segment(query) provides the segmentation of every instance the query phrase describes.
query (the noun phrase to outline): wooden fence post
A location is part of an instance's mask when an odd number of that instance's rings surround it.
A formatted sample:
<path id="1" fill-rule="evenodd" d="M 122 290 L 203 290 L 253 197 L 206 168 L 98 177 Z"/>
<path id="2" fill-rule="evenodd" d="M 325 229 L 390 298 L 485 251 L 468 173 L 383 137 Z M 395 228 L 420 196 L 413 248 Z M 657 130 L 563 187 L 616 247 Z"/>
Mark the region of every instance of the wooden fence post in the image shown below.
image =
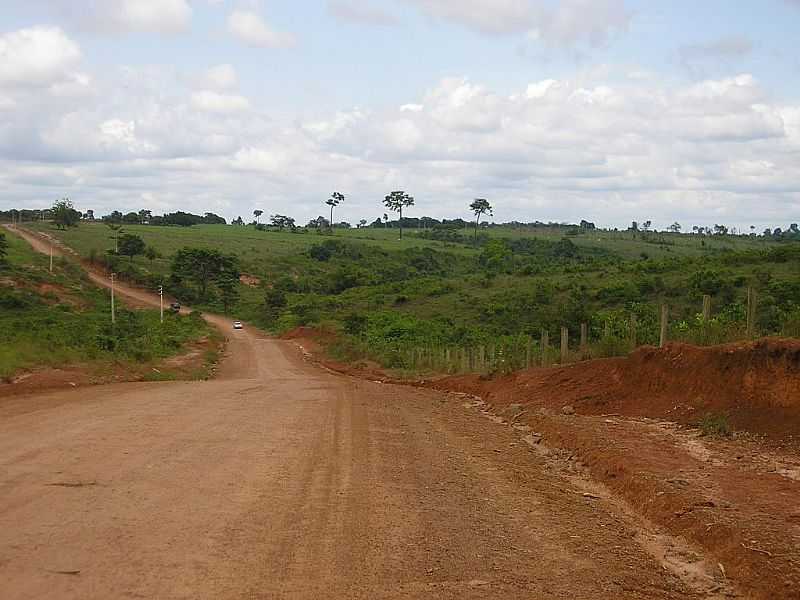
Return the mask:
<path id="1" fill-rule="evenodd" d="M 525 364 L 525 368 L 527 369 L 531 367 L 532 342 L 531 336 L 526 336 Z"/>
<path id="2" fill-rule="evenodd" d="M 580 342 L 580 348 L 582 353 L 585 353 L 588 343 L 588 323 L 581 323 Z"/>
<path id="3" fill-rule="evenodd" d="M 659 347 L 662 348 L 666 345 L 667 341 L 668 327 L 668 318 L 669 312 L 667 304 L 663 304 L 661 308 L 660 338 Z"/>
<path id="4" fill-rule="evenodd" d="M 752 286 L 747 289 L 747 334 L 748 338 L 754 337 L 755 331 L 756 312 L 757 300 L 755 289 Z"/>
<path id="5" fill-rule="evenodd" d="M 548 361 L 547 356 L 549 349 L 549 331 L 542 329 L 541 334 L 541 354 L 542 352 L 541 361 L 541 366 L 544 367 L 548 366 Z"/>
<path id="6" fill-rule="evenodd" d="M 634 349 L 637 347 L 637 318 L 635 314 L 632 314 L 630 318 L 630 338 L 631 344 Z"/>
<path id="7" fill-rule="evenodd" d="M 711 295 L 703 295 L 703 321 L 706 322 L 710 321 L 711 315 Z"/>
<path id="8" fill-rule="evenodd" d="M 568 357 L 568 350 L 569 332 L 567 327 L 561 327 L 561 345 L 560 349 L 561 357 L 561 363 L 562 365 L 566 364 Z"/>

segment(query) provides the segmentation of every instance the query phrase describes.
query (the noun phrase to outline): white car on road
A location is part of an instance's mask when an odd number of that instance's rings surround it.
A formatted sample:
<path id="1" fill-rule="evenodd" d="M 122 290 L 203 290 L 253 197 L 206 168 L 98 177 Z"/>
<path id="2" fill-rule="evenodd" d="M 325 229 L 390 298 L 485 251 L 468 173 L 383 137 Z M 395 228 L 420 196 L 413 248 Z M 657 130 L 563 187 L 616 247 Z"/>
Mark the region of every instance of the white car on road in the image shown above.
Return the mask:
<path id="1" fill-rule="evenodd" d="M 234 321 L 233 324 L 233 328 L 239 330 L 243 329 L 243 325 L 241 321 Z"/>

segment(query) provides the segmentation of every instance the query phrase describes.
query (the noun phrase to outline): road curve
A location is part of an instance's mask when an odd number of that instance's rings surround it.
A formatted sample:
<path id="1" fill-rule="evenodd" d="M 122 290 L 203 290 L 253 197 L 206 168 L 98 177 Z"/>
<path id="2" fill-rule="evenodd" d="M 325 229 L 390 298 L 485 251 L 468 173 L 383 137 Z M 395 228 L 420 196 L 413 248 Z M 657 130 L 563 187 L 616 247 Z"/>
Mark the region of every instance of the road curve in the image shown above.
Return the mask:
<path id="1" fill-rule="evenodd" d="M 204 382 L 116 384 L 10 399 L 0 403 L 0 596 L 5 599 L 170 598 L 365 598 L 699 598 L 635 541 L 635 525 L 609 502 L 582 496 L 521 439 L 518 431 L 495 424 L 463 406 L 464 400 L 430 391 L 381 384 L 334 375 L 308 364 L 293 346 L 254 333 L 227 329 L 232 342 L 220 379 Z"/>

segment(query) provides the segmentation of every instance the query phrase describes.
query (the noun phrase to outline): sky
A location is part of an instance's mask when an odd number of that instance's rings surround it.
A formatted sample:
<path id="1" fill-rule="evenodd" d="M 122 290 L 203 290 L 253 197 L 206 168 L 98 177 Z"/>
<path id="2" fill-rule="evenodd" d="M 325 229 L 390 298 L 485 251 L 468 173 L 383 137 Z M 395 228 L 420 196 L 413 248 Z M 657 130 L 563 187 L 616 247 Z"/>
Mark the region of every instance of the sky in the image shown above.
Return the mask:
<path id="1" fill-rule="evenodd" d="M 417 199 L 407 216 L 469 217 L 468 203 L 479 196 L 492 202 L 495 221 L 591 221 L 609 227 L 650 220 L 658 227 L 724 224 L 741 228 L 785 225 L 800 220 L 800 0 L 671 0 L 303 0 L 0 0 L 0 209 L 47 206 L 66 196 L 79 208 L 100 215 L 116 210 L 188 211 L 251 219 L 253 210 L 294 216 L 300 224 L 328 212 L 324 202 L 335 190 L 346 195 L 336 220 L 373 220 L 384 213 L 382 198 L 392 190 L 405 190 Z"/>

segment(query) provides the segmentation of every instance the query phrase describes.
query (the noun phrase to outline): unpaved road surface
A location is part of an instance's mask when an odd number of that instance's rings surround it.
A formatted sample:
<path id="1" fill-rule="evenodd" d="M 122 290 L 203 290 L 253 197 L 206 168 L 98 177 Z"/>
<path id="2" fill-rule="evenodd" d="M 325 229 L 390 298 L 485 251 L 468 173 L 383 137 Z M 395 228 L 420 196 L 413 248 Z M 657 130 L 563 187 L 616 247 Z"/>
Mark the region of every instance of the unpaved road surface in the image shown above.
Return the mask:
<path id="1" fill-rule="evenodd" d="M 641 524 L 610 500 L 583 494 L 572 480 L 549 468 L 545 460 L 511 428 L 497 426 L 456 396 L 342 377 L 308 364 L 294 346 L 246 330 L 234 332 L 224 319 L 215 320 L 233 339 L 217 380 L 206 382 L 119 384 L 14 398 L 0 403 L 0 598 L 138 598 L 666 598 L 723 597 L 719 591 L 701 591 L 665 568 L 651 542 L 643 542 Z"/>

